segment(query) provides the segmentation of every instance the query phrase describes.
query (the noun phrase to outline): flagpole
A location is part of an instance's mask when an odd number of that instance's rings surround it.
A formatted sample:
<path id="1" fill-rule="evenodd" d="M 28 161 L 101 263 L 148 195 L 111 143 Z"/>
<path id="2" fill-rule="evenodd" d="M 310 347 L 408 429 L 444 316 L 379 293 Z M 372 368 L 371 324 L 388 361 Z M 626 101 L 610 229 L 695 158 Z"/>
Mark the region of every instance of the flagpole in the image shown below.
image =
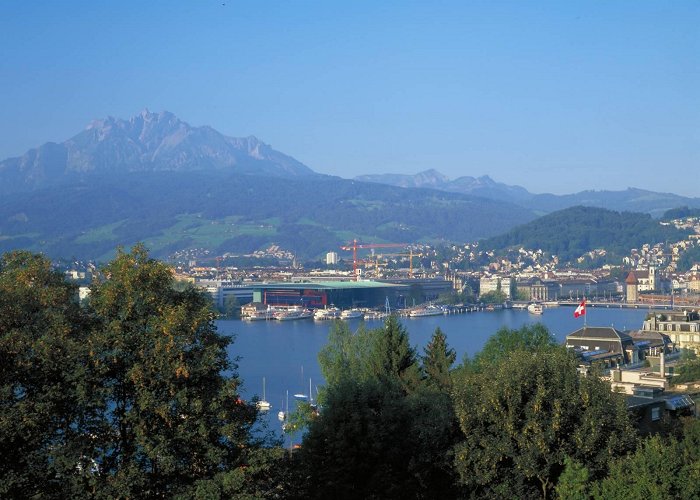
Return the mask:
<path id="1" fill-rule="evenodd" d="M 585 314 L 584 312 L 584 330 L 586 329 L 587 325 L 587 312 L 584 308 Z M 583 302 L 585 308 L 585 305 L 586 299 L 584 295 L 583 300 Z"/>

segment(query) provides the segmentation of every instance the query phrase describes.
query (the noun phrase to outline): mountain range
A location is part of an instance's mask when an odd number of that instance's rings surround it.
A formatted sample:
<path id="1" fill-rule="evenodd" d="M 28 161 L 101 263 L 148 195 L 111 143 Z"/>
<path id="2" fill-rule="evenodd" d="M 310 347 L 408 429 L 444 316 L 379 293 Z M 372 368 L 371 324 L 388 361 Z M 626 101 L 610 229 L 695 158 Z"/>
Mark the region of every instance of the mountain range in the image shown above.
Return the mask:
<path id="1" fill-rule="evenodd" d="M 496 182 L 487 175 L 478 177 L 464 176 L 452 180 L 432 168 L 414 175 L 398 174 L 380 174 L 357 176 L 356 180 L 379 183 L 403 187 L 421 187 L 472 195 L 500 201 L 505 201 L 516 204 L 540 214 L 548 213 L 575 206 L 584 206 L 605 208 L 618 211 L 627 211 L 645 213 L 658 217 L 668 210 L 683 206 L 700 208 L 700 197 L 691 198 L 669 193 L 662 193 L 634 188 L 628 188 L 622 191 L 598 190 L 590 190 L 564 195 L 530 193 L 523 187 Z"/>
<path id="2" fill-rule="evenodd" d="M 112 118 L 92 121 L 86 129 L 62 143 L 48 143 L 30 150 L 20 157 L 12 158 L 0 162 L 0 194 L 38 189 L 85 180 L 95 175 L 132 172 L 157 172 L 229 171 L 244 174 L 269 175 L 284 177 L 301 177 L 317 175 L 313 170 L 291 157 L 275 150 L 255 137 L 235 138 L 227 137 L 208 126 L 193 127 L 168 112 L 152 113 L 146 110 L 128 120 Z"/>
<path id="3" fill-rule="evenodd" d="M 497 183 L 489 177 L 461 177 L 452 181 L 433 169 L 414 176 L 365 176 L 352 180 L 316 173 L 304 164 L 253 137 L 231 138 L 209 127 L 193 127 L 169 112 L 152 113 L 145 111 L 128 120 L 109 118 L 92 122 L 82 132 L 61 143 L 47 143 L 0 164 L 0 251 L 22 248 L 43 252 L 53 257 L 107 258 L 116 246 L 144 241 L 159 258 L 178 250 L 196 247 L 218 252 L 250 252 L 273 243 L 295 252 L 301 258 L 315 258 L 355 238 L 370 242 L 463 242 L 492 237 L 567 205 L 589 204 L 617 209 L 650 212 L 681 206 L 700 206 L 698 200 L 635 190 L 620 192 L 584 192 L 566 197 L 533 194 L 521 187 Z"/>

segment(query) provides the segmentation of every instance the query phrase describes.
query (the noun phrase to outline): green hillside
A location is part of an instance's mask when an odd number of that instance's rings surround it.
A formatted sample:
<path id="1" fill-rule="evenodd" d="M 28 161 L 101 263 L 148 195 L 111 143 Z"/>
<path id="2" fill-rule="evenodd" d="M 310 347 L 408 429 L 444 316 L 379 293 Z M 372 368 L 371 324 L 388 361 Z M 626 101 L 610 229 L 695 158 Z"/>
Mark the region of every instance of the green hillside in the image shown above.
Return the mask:
<path id="1" fill-rule="evenodd" d="M 533 219 L 532 213 L 507 204 L 469 196 L 426 189 L 406 189 L 321 176 L 309 180 L 199 172 L 158 172 L 95 178 L 89 182 L 4 197 L 0 202 L 0 252 L 22 247 L 55 257 L 107 258 L 119 244 L 126 246 L 144 240 L 156 256 L 165 256 L 176 250 L 191 248 L 207 248 L 215 252 L 250 252 L 274 243 L 304 258 L 316 257 L 354 238 L 377 242 L 470 241 L 494 235 L 503 230 Z"/>

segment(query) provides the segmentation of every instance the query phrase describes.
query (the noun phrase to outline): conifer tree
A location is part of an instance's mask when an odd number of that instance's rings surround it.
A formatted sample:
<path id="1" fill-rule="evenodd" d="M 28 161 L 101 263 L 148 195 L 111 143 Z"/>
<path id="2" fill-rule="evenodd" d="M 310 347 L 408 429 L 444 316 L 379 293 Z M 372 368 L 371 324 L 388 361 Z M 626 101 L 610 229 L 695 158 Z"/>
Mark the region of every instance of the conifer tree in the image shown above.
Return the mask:
<path id="1" fill-rule="evenodd" d="M 456 359 L 456 354 L 454 349 L 448 347 L 444 334 L 438 326 L 424 350 L 424 355 L 422 358 L 423 364 L 422 364 L 428 386 L 432 387 L 448 393 L 452 385 L 450 371 L 452 366 Z"/>
<path id="2" fill-rule="evenodd" d="M 405 391 L 409 392 L 416 389 L 420 382 L 420 374 L 415 349 L 410 346 L 408 334 L 394 314 L 387 319 L 383 328 L 373 330 L 372 343 L 368 361 L 370 374 L 375 378 L 381 381 L 398 381 Z"/>

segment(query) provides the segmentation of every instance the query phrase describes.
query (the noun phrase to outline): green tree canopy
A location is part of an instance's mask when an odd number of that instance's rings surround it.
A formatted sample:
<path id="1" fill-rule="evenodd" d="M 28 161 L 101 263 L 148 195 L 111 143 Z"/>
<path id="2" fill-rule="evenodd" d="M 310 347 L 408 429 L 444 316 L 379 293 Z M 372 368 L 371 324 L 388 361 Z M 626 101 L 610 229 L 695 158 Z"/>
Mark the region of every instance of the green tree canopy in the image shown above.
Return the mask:
<path id="1" fill-rule="evenodd" d="M 89 322 L 79 307 L 76 288 L 65 281 L 62 275 L 52 270 L 50 262 L 43 257 L 25 252 L 13 252 L 4 255 L 0 261 L 0 382 L 0 453 L 0 498 L 21 498 L 45 496 L 71 496 L 72 483 L 81 481 L 81 475 L 76 473 L 76 467 L 89 456 L 90 435 L 94 428 L 94 388 L 88 370 L 86 340 L 89 330 Z"/>
<path id="2" fill-rule="evenodd" d="M 117 496 L 191 496 L 201 482 L 216 480 L 220 488 L 231 487 L 236 469 L 245 462 L 245 451 L 250 442 L 250 428 L 256 417 L 255 407 L 241 402 L 236 367 L 227 357 L 226 348 L 230 341 L 215 331 L 210 300 L 195 289 L 175 290 L 171 271 L 166 265 L 149 258 L 144 247 L 137 246 L 128 253 L 119 251 L 117 257 L 103 269 L 103 277 L 95 284 L 90 301 L 91 312 L 100 320 L 100 326 L 89 342 L 92 359 L 103 381 L 103 401 L 107 431 L 98 437 L 101 472 L 107 479 L 107 494 Z"/>
<path id="3" fill-rule="evenodd" d="M 391 315 L 382 327 L 369 330 L 363 325 L 353 334 L 346 322 L 338 321 L 331 327 L 328 343 L 319 351 L 319 363 L 326 382 L 329 387 L 339 383 L 344 380 L 363 381 L 368 380 L 399 381 L 406 391 L 416 388 L 420 380 L 419 364 L 415 349 L 410 346 L 408 334 L 396 316 Z"/>
<path id="4" fill-rule="evenodd" d="M 700 498 L 700 451 L 699 445 L 700 427 L 697 421 L 693 421 L 680 442 L 673 438 L 664 438 L 660 436 L 652 436 L 643 441 L 641 445 L 633 454 L 619 459 L 611 465 L 609 475 L 594 486 L 594 497 L 601 499 L 613 498 L 634 500 L 680 498 Z"/>
<path id="5" fill-rule="evenodd" d="M 320 349 L 318 357 L 323 376 L 328 386 L 334 386 L 347 379 L 360 381 L 368 379 L 369 373 L 368 362 L 369 352 L 372 347 L 373 334 L 362 324 L 354 334 L 346 321 L 334 321 L 330 329 L 327 343 Z"/>
<path id="6" fill-rule="evenodd" d="M 517 349 L 493 361 L 487 370 L 473 371 L 463 370 L 455 384 L 455 411 L 465 439 L 456 448 L 456 468 L 464 485 L 481 496 L 518 497 L 548 496 L 557 482 L 567 457 L 586 465 L 594 479 L 603 475 L 609 457 L 623 454 L 634 447 L 635 438 L 624 401 L 611 391 L 607 384 L 594 377 L 581 378 L 577 371 L 577 361 L 562 347 L 546 346 L 535 350 Z"/>
<path id="7" fill-rule="evenodd" d="M 450 396 L 444 386 L 449 386 L 449 369 L 454 359 L 454 352 L 447 347 L 444 336 L 438 329 L 434 336 L 434 341 L 427 351 L 428 377 L 423 381 L 416 351 L 409 345 L 408 333 L 397 318 L 391 316 L 383 327 L 371 330 L 361 328 L 353 334 L 344 323 L 337 323 L 331 330 L 328 344 L 320 351 L 319 360 L 327 382 L 319 415 L 310 421 L 308 432 L 302 444 L 300 473 L 312 487 L 303 494 L 314 498 L 325 498 L 329 491 L 341 498 L 417 498 L 432 497 L 455 498 L 459 490 L 453 466 L 451 449 L 460 433 L 455 417 Z"/>
<path id="8" fill-rule="evenodd" d="M 507 300 L 507 295 L 501 290 L 497 290 L 489 292 L 479 295 L 479 301 L 488 304 L 501 304 Z"/>
<path id="9" fill-rule="evenodd" d="M 546 327 L 540 323 L 532 325 L 525 325 L 518 329 L 501 328 L 487 340 L 481 351 L 475 355 L 473 360 L 465 359 L 465 367 L 471 370 L 482 370 L 501 361 L 515 351 L 524 350 L 532 352 L 544 348 L 556 345 L 555 339 Z"/>

